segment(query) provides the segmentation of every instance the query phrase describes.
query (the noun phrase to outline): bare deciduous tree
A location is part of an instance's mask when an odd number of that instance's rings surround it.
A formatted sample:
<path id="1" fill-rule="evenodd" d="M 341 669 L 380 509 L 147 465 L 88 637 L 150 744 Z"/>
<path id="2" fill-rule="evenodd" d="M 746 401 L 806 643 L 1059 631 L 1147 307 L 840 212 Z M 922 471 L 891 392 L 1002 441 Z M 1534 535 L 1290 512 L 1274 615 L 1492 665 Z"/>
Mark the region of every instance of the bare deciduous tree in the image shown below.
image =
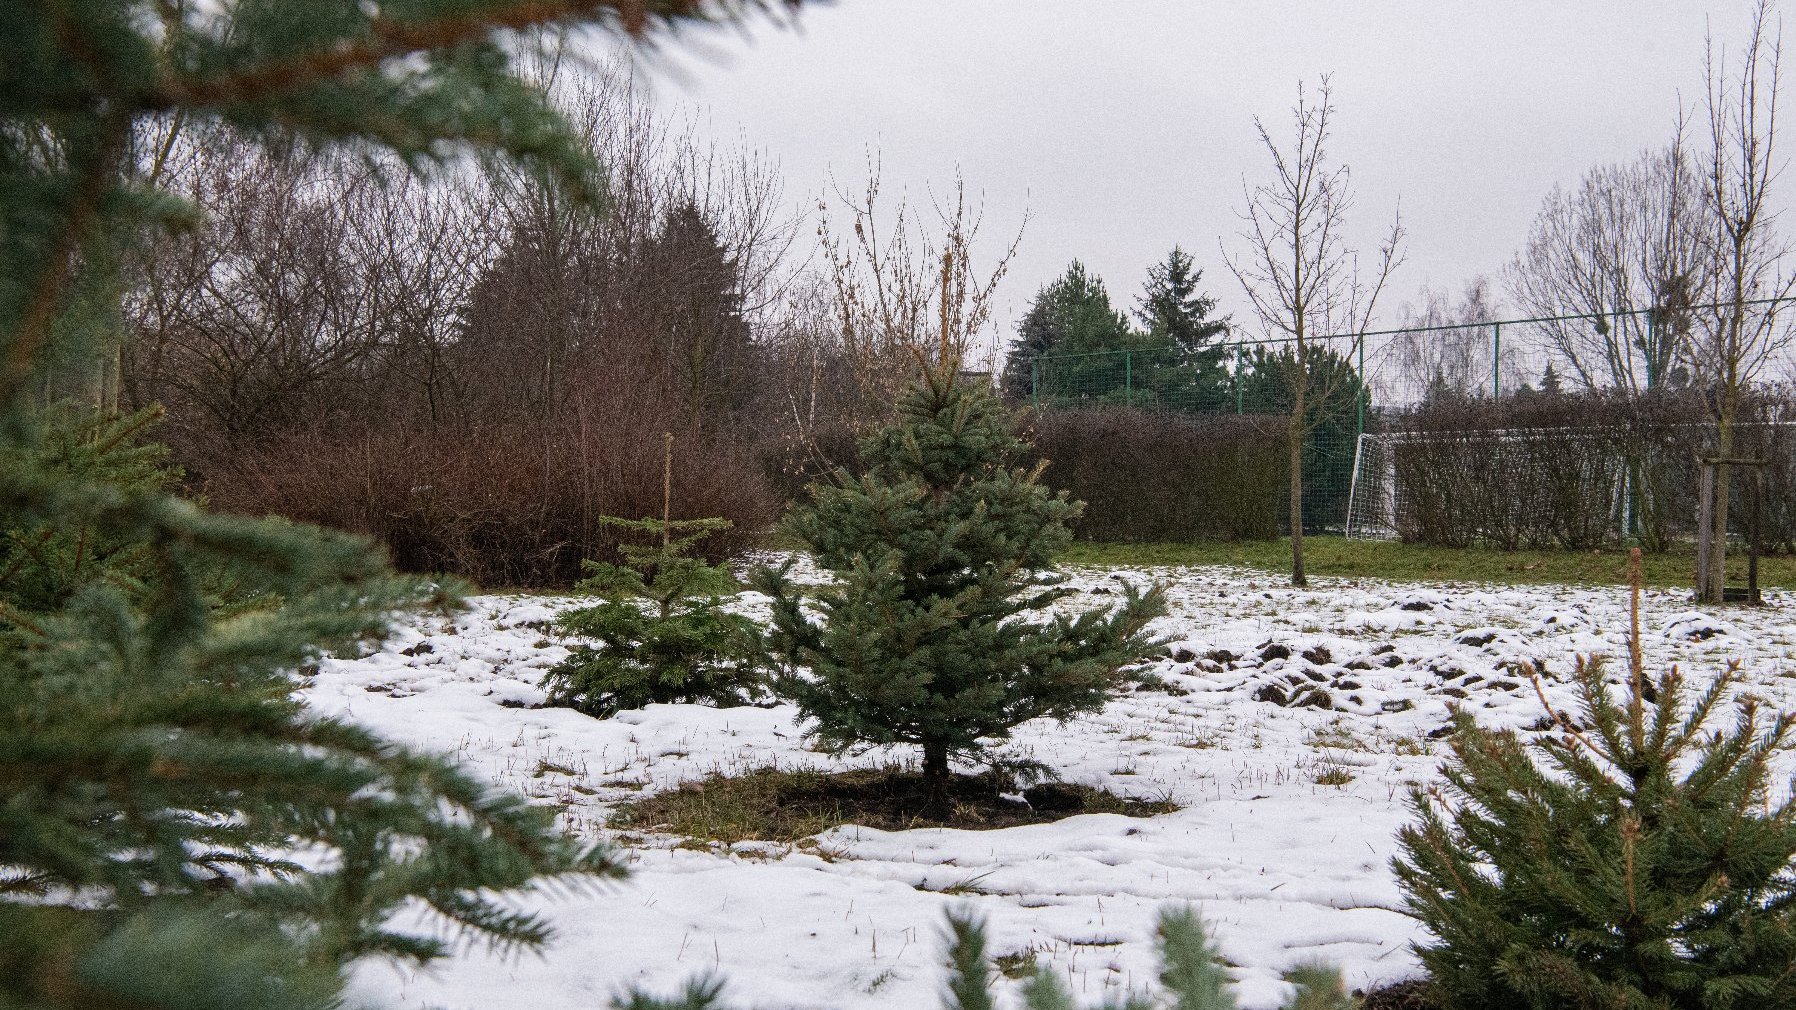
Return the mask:
<path id="1" fill-rule="evenodd" d="M 1405 305 L 1401 314 L 1401 328 L 1379 352 L 1396 380 L 1394 389 L 1387 382 L 1384 397 L 1391 402 L 1419 401 L 1426 402 L 1482 396 L 1495 388 L 1493 370 L 1499 367 L 1493 353 L 1492 321 L 1498 317 L 1489 279 L 1480 275 L 1468 283 L 1455 304 L 1444 291 L 1423 286 L 1420 306 Z"/>
<path id="2" fill-rule="evenodd" d="M 179 414 L 202 413 L 224 433 L 241 434 L 291 427 L 308 420 L 304 411 L 320 385 L 347 374 L 351 363 L 373 353 L 375 287 L 393 279 L 368 270 L 351 253 L 358 226 L 379 227 L 365 211 L 379 188 L 368 172 L 346 162 L 323 170 L 294 158 L 270 153 L 225 129 L 189 129 L 180 163 L 168 180 L 168 187 L 211 209 L 201 228 L 164 242 L 145 262 L 140 282 L 125 305 L 135 333 L 127 379 L 133 401 L 164 400 Z"/>
<path id="3" fill-rule="evenodd" d="M 1244 290 L 1269 338 L 1284 339 L 1290 346 L 1292 409 L 1288 430 L 1289 500 L 1293 585 L 1306 585 L 1303 539 L 1303 445 L 1316 419 L 1309 416 L 1309 403 L 1326 401 L 1332 389 L 1315 388 L 1325 370 L 1314 366 L 1334 340 L 1350 359 L 1361 345 L 1378 299 L 1392 271 L 1400 262 L 1403 233 L 1400 212 L 1380 243 L 1373 268 L 1362 274 L 1358 252 L 1349 246 L 1342 231 L 1353 200 L 1348 166 L 1330 163 L 1327 150 L 1334 110 L 1330 78 L 1324 75 L 1313 100 L 1301 83 L 1292 115 L 1294 134 L 1286 148 L 1257 116 L 1254 124 L 1273 165 L 1272 180 L 1251 187 L 1243 179 L 1244 207 L 1239 213 L 1247 249 L 1242 255 L 1223 255 Z M 1347 370 L 1337 369 L 1327 372 L 1338 377 Z"/>
<path id="4" fill-rule="evenodd" d="M 1708 130 L 1703 168 L 1704 214 L 1713 260 L 1706 301 L 1688 355 L 1695 378 L 1711 399 L 1716 428 L 1706 557 L 1699 557 L 1697 597 L 1714 604 L 1723 601 L 1730 478 L 1738 418 L 1747 391 L 1776 353 L 1791 342 L 1791 326 L 1780 313 L 1780 301 L 1796 290 L 1796 275 L 1785 268 L 1791 243 L 1778 232 L 1772 187 L 1784 168 L 1776 143 L 1781 63 L 1781 21 L 1776 17 L 1772 0 L 1758 0 L 1746 45 L 1733 67 L 1711 37 L 1707 44 L 1705 105 Z"/>
<path id="5" fill-rule="evenodd" d="M 983 207 L 969 204 L 964 180 L 957 175 L 946 199 L 934 202 L 935 228 L 930 228 L 902 195 L 890 212 L 883 205 L 878 155 L 869 154 L 867 179 L 858 196 L 836 190 L 834 205 L 827 198 L 819 202 L 819 238 L 831 287 L 840 345 L 858 394 L 857 425 L 878 419 L 919 361 L 966 360 L 991 322 L 995 289 L 1006 273 L 1021 241 L 1022 227 L 989 265 L 976 266 L 975 248 L 983 220 Z"/>
<path id="6" fill-rule="evenodd" d="M 1617 388 L 1633 392 L 1676 383 L 1675 367 L 1689 336 L 1688 310 L 1694 295 L 1708 284 L 1712 266 L 1703 225 L 1703 180 L 1687 148 L 1681 119 L 1670 143 L 1661 150 L 1644 153 L 1634 162 L 1593 168 L 1574 189 L 1555 188 L 1545 200 L 1532 225 L 1526 245 L 1504 271 L 1510 295 L 1526 315 L 1545 320 L 1534 325 L 1546 352 L 1564 364 L 1578 386 L 1586 390 Z"/>

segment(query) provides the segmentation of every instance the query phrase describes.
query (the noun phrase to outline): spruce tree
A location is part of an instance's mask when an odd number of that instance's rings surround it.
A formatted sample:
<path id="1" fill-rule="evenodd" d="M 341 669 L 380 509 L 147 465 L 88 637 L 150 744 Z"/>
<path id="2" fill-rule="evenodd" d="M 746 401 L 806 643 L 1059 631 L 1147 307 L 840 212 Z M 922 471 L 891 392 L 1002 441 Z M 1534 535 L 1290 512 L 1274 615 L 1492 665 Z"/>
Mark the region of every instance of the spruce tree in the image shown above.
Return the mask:
<path id="1" fill-rule="evenodd" d="M 1138 341 L 1126 318 L 1114 309 L 1102 280 L 1075 259 L 1061 276 L 1039 290 L 1018 325 L 1018 340 L 1012 345 L 1005 366 L 1003 384 L 1006 395 L 1019 399 L 1029 399 L 1037 390 L 1050 397 L 1102 397 L 1120 388 L 1125 381 L 1119 355 L 1115 361 L 1098 352 L 1124 350 Z M 1040 374 L 1033 361 L 1044 355 L 1089 355 L 1054 361 L 1052 375 Z"/>
<path id="2" fill-rule="evenodd" d="M 1217 305 L 1215 297 L 1201 293 L 1198 287 L 1202 274 L 1189 255 L 1176 245 L 1163 261 L 1149 268 L 1148 279 L 1137 301 L 1136 318 L 1155 343 L 1175 345 L 1188 355 L 1196 355 L 1228 330 L 1228 320 L 1209 318 Z"/>
<path id="3" fill-rule="evenodd" d="M 1563 391 L 1563 382 L 1554 362 L 1549 360 L 1543 373 L 1540 388 L 1540 392 L 1545 395 L 1560 395 Z"/>
<path id="4" fill-rule="evenodd" d="M 0 3 L 0 551 L 0 1005 L 12 1008 L 337 1007 L 345 962 L 372 954 L 426 961 L 449 950 L 435 928 L 445 924 L 502 946 L 539 945 L 548 934 L 540 919 L 507 908 L 503 894 L 552 877 L 574 886 L 619 875 L 616 863 L 557 831 L 548 812 L 496 792 L 440 760 L 399 750 L 346 723 L 311 717 L 292 696 L 301 672 L 327 652 L 348 653 L 383 639 L 398 612 L 454 603 L 447 588 L 393 574 L 365 540 L 287 523 L 210 514 L 171 493 L 170 476 L 136 440 L 139 424 L 96 415 L 76 434 L 42 402 L 66 390 L 103 409 L 131 256 L 152 254 L 156 234 L 202 215 L 134 174 L 134 150 L 151 122 L 222 121 L 271 144 L 344 148 L 423 169 L 460 152 L 509 157 L 599 207 L 594 158 L 538 90 L 514 73 L 515 61 L 555 41 L 526 31 L 536 25 L 620 27 L 639 34 L 741 12 L 745 4 L 671 0 L 518 4 L 509 0 L 417 0 L 380 4 L 258 0 L 221 4 L 86 0 L 80 3 Z M 436 913 L 426 929 L 393 920 L 401 906 Z"/>
<path id="5" fill-rule="evenodd" d="M 760 570 L 756 584 L 773 599 L 773 650 L 809 672 L 786 676 L 780 689 L 814 724 L 814 734 L 825 746 L 838 751 L 868 745 L 909 744 L 921 747 L 930 814 L 940 817 L 946 805 L 950 757 L 975 755 L 1025 721 L 1041 717 L 1061 719 L 1102 706 L 1123 675 L 1118 671 L 1152 647 L 1144 628 L 1164 610 L 1160 592 L 1130 590 L 1114 610 L 1047 616 L 1046 609 L 1072 591 L 1054 584 L 1052 557 L 1070 541 L 1068 526 L 1083 507 L 1039 482 L 1046 462 L 1017 466 L 1027 447 L 1013 432 L 1011 415 L 987 387 L 962 377 L 953 360 L 926 369 L 897 399 L 897 419 L 860 442 L 860 476 L 839 470 L 831 483 L 811 486 L 811 503 L 794 509 L 783 525 L 836 580 L 809 599 L 786 579 L 785 570 Z M 819 611 L 820 623 L 809 619 L 807 606 Z"/>
<path id="6" fill-rule="evenodd" d="M 1400 832 L 1401 856 L 1393 863 L 1411 911 L 1435 938 L 1417 950 L 1443 1010 L 1726 1010 L 1796 1008 L 1796 801 L 1770 797 L 1774 758 L 1789 739 L 1796 717 L 1786 712 L 1765 720 L 1752 696 L 1738 697 L 1732 726 L 1710 732 L 1706 727 L 1742 679 L 1734 663 L 1693 700 L 1676 667 L 1653 679 L 1645 671 L 1639 643 L 1639 553 L 1632 560 L 1634 605 L 1626 677 L 1616 700 L 1599 659 L 1579 660 L 1574 674 L 1582 706 L 1575 716 L 1553 710 L 1554 730 L 1529 744 L 1512 732 L 1481 731 L 1462 713 L 1441 790 L 1411 795 L 1418 822 Z"/>
<path id="7" fill-rule="evenodd" d="M 632 535 L 650 537 L 652 544 L 620 544 L 625 564 L 585 561 L 589 575 L 575 589 L 603 597 L 599 605 L 566 611 L 554 621 L 558 631 L 587 639 L 572 646 L 569 656 L 544 677 L 551 704 L 570 706 L 599 718 L 654 703 L 703 702 L 727 707 L 752 703 L 760 689 L 760 628 L 751 618 L 722 610 L 723 600 L 739 592 L 734 576 L 727 568 L 688 556 L 699 540 L 732 524 L 722 519 L 674 520 L 601 517 L 600 523 Z"/>
<path id="8" fill-rule="evenodd" d="M 1229 330 L 1229 320 L 1210 318 L 1217 306 L 1215 298 L 1199 291 L 1202 273 L 1188 254 L 1176 245 L 1163 261 L 1150 267 L 1144 290 L 1138 298 L 1135 317 L 1144 329 L 1143 342 L 1152 350 L 1133 365 L 1133 384 L 1142 387 L 1147 395 L 1132 394 L 1132 401 L 1190 411 L 1213 411 L 1233 405 L 1235 380 L 1226 367 L 1221 339 Z"/>
<path id="9" fill-rule="evenodd" d="M 583 566 L 592 574 L 575 588 L 603 597 L 601 604 L 564 612 L 555 620 L 558 630 L 590 640 L 574 644 L 569 656 L 544 677 L 551 704 L 566 705 L 600 717 L 653 703 L 706 702 L 723 706 L 749 704 L 761 690 L 762 646 L 760 628 L 751 618 L 723 610 L 722 601 L 740 589 L 728 568 L 690 556 L 696 545 L 709 535 L 730 528 L 731 522 L 718 518 L 675 520 L 671 518 L 673 435 L 666 435 L 663 516 L 636 520 L 602 516 L 599 523 L 650 542 L 619 544 L 623 566 L 586 559 Z"/>

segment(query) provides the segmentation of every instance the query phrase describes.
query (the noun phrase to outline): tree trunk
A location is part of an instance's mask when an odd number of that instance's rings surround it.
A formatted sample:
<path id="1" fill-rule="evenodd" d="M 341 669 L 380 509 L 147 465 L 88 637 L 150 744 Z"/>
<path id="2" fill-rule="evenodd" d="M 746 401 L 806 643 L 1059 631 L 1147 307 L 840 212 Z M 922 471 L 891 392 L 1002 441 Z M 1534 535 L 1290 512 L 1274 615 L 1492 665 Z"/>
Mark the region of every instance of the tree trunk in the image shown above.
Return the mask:
<path id="1" fill-rule="evenodd" d="M 923 745 L 924 754 L 923 771 L 926 793 L 925 816 L 938 820 L 945 820 L 950 810 L 948 796 L 949 775 L 948 750 L 944 741 L 925 741 Z"/>
<path id="2" fill-rule="evenodd" d="M 1712 464 L 1699 460 L 1698 468 L 1697 550 L 1694 597 L 1697 602 L 1708 602 L 1711 597 L 1709 586 L 1711 574 L 1709 559 L 1712 551 L 1713 531 L 1714 472 Z"/>
<path id="3" fill-rule="evenodd" d="M 1712 512 L 1713 520 L 1706 602 L 1717 604 L 1725 602 L 1726 558 L 1730 488 L 1730 465 L 1726 462 L 1717 462 L 1714 467 L 1714 496 Z M 1725 390 L 1719 412 L 1717 455 L 1722 461 L 1732 457 L 1734 440 L 1734 406 Z"/>
<path id="4" fill-rule="evenodd" d="M 1293 403 L 1288 435 L 1289 489 L 1289 520 L 1292 551 L 1292 567 L 1291 584 L 1298 587 L 1307 586 L 1304 561 L 1302 496 L 1303 488 L 1302 455 L 1305 426 L 1306 397 L 1308 378 L 1306 357 L 1299 342 L 1297 354 L 1297 373 L 1293 386 Z"/>

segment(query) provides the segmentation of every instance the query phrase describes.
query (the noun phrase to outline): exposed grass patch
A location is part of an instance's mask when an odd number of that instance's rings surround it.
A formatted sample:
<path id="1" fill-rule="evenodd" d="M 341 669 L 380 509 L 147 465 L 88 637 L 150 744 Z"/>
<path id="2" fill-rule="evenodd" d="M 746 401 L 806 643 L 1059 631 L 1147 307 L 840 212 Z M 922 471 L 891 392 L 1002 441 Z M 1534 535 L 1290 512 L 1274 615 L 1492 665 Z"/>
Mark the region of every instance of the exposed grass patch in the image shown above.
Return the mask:
<path id="1" fill-rule="evenodd" d="M 1548 551 L 1506 551 L 1484 548 L 1453 549 L 1389 542 L 1348 540 L 1338 536 L 1305 537 L 1306 567 L 1310 575 L 1395 581 L 1471 581 L 1510 584 L 1625 585 L 1627 553 L 1621 549 L 1588 552 Z M 1110 543 L 1076 542 L 1060 557 L 1063 564 L 1102 567 L 1209 565 L 1245 567 L 1279 574 L 1290 569 L 1289 539 L 1274 541 L 1174 543 Z M 1691 584 L 1695 563 L 1693 548 L 1644 556 L 1645 583 L 1652 586 L 1686 587 Z M 1760 558 L 1759 575 L 1761 587 L 1796 588 L 1796 557 L 1781 555 Z M 1730 584 L 1744 584 L 1746 560 L 1743 550 L 1729 551 Z"/>
<path id="2" fill-rule="evenodd" d="M 796 842 L 842 824 L 859 824 L 887 831 L 929 826 L 988 829 L 1047 822 L 1083 813 L 1114 813 L 1147 817 L 1177 809 L 1171 802 L 1131 799 L 1086 786 L 1054 784 L 1027 791 L 1035 806 L 1003 798 L 995 780 L 989 775 L 955 777 L 950 792 L 953 813 L 944 821 L 924 817 L 925 792 L 920 774 L 893 767 L 832 773 L 765 768 L 734 776 L 716 775 L 617 806 L 610 824 L 614 827 L 670 833 L 709 843 L 730 845 L 741 841 Z"/>
<path id="3" fill-rule="evenodd" d="M 1015 980 L 1021 980 L 1031 978 L 1037 973 L 1038 953 L 1033 947 L 1025 950 L 997 955 L 993 960 L 994 966 L 1004 977 Z"/>
<path id="4" fill-rule="evenodd" d="M 983 881 L 995 871 L 986 871 L 985 873 L 977 874 L 937 887 L 933 887 L 926 884 L 917 886 L 918 890 L 952 896 L 979 895 L 993 893 L 983 888 Z"/>
<path id="5" fill-rule="evenodd" d="M 1365 741 L 1361 739 L 1347 723 L 1337 720 L 1326 727 L 1310 731 L 1306 736 L 1304 743 L 1313 748 L 1358 751 L 1365 751 L 1370 749 Z"/>

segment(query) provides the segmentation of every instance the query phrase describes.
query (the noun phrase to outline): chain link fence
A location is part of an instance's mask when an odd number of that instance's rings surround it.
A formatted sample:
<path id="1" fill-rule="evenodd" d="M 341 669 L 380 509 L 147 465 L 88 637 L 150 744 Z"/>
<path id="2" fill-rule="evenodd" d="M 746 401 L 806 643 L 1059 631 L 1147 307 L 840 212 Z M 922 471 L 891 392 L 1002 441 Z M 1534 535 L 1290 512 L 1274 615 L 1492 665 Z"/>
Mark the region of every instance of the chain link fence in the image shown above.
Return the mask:
<path id="1" fill-rule="evenodd" d="M 1559 476 L 1551 485 L 1567 516 L 1536 517 L 1533 528 L 1577 531 L 1525 537 L 1528 543 L 1644 542 L 1656 548 L 1683 527 L 1662 521 L 1656 533 L 1643 534 L 1639 516 L 1680 508 L 1694 494 L 1691 456 L 1712 437 L 1714 394 L 1699 366 L 1710 335 L 1725 324 L 1725 307 L 1690 306 L 1672 310 L 1635 310 L 1406 328 L 1306 340 L 1307 370 L 1298 370 L 1294 340 L 1222 339 L 1197 347 L 1148 346 L 1036 356 L 1008 382 L 1009 392 L 1038 410 L 1175 412 L 1197 421 L 1223 415 L 1258 418 L 1252 450 L 1263 452 L 1287 430 L 1298 386 L 1305 385 L 1303 472 L 1305 532 L 1426 540 L 1393 503 L 1427 497 L 1414 487 L 1416 468 L 1396 466 L 1396 458 L 1450 458 L 1421 448 L 1445 440 L 1456 446 L 1452 465 L 1488 472 L 1500 488 L 1507 473 L 1519 496 L 1543 466 Z M 1755 336 L 1754 423 L 1787 426 L 1796 363 L 1788 301 L 1751 301 L 1744 327 Z M 1768 455 L 1765 473 L 1753 478 L 1781 488 L 1795 468 L 1796 437 L 1754 437 Z M 1475 418 L 1461 410 L 1451 434 L 1438 430 L 1440 414 L 1476 404 Z M 1477 534 L 1471 540 L 1514 547 L 1516 537 Z M 1589 503 L 1602 500 L 1605 521 L 1592 528 Z M 1675 426 L 1651 451 L 1638 446 Z M 1780 506 L 1758 494 L 1756 513 Z"/>

